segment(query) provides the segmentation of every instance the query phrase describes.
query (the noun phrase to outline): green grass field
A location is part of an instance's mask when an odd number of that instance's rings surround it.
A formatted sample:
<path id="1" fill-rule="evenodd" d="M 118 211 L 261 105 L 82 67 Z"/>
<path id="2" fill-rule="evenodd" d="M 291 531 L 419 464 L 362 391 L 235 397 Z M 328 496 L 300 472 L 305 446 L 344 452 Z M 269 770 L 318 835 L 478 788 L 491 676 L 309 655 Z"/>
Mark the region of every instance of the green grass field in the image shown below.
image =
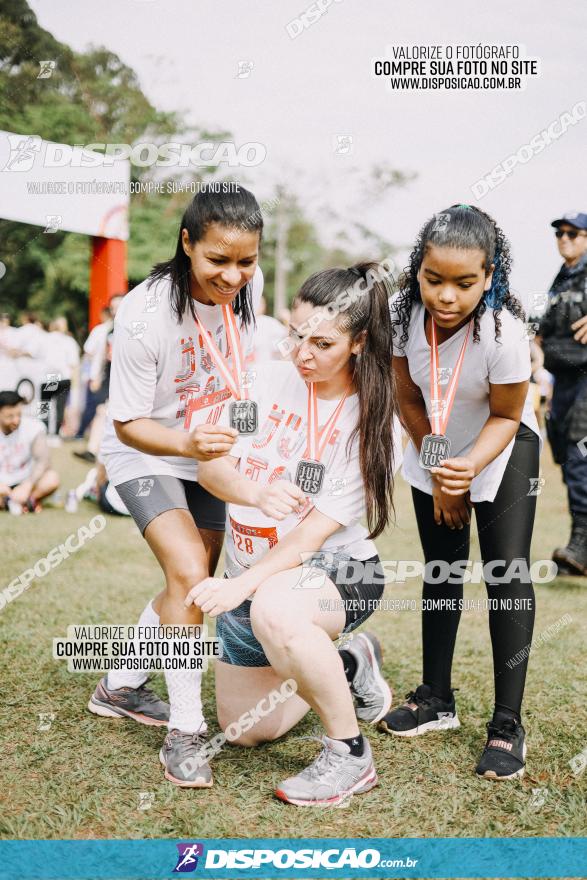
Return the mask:
<path id="1" fill-rule="evenodd" d="M 96 676 L 68 673 L 65 664 L 52 659 L 52 638 L 64 635 L 69 624 L 133 624 L 147 600 L 162 587 L 159 569 L 130 519 L 109 518 L 105 530 L 0 612 L 2 651 L 1 834 L 4 838 L 295 837 L 584 836 L 586 773 L 574 777 L 568 761 L 587 747 L 585 636 L 587 616 L 587 581 L 563 578 L 538 588 L 537 636 L 567 613 L 573 620 L 556 637 L 542 643 L 531 656 L 524 715 L 529 751 L 526 777 L 520 781 L 498 784 L 478 780 L 472 772 L 484 742 L 485 725 L 492 708 L 492 669 L 486 612 L 463 612 L 454 665 L 454 686 L 458 687 L 460 730 L 404 741 L 368 730 L 380 779 L 379 787 L 337 809 L 297 809 L 274 800 L 272 790 L 280 780 L 305 766 L 317 754 L 317 743 L 298 738 L 315 732 L 319 721 L 311 715 L 283 740 L 251 751 L 227 746 L 214 762 L 215 786 L 202 792 L 179 790 L 164 780 L 157 753 L 165 731 L 125 721 L 111 721 L 93 716 L 85 709 Z M 84 501 L 75 515 L 48 508 L 39 516 L 0 517 L 3 553 L 2 588 L 96 514 L 97 508 Z M 379 611 L 367 625 L 380 635 L 385 650 L 384 669 L 398 699 L 420 681 L 420 613 Z M 545 452 L 543 464 L 546 482 L 540 497 L 532 558 L 548 558 L 555 544 L 566 541 L 569 523 L 560 475 Z M 381 558 L 421 558 L 409 493 L 399 478 L 396 499 L 398 527 L 378 542 Z M 81 481 L 86 469 L 72 458 L 70 444 L 53 454 L 67 489 Z M 205 707 L 211 733 L 218 731 L 214 713 L 213 672 L 204 678 Z M 387 586 L 386 596 L 418 598 L 420 583 Z M 40 730 L 39 713 L 55 714 L 49 730 Z M 485 597 L 484 586 L 468 586 L 466 597 Z M 153 797 L 151 809 L 139 809 L 140 791 Z M 155 688 L 165 694 L 162 676 L 155 678 Z M 475 539 L 470 555 L 479 558 Z"/>

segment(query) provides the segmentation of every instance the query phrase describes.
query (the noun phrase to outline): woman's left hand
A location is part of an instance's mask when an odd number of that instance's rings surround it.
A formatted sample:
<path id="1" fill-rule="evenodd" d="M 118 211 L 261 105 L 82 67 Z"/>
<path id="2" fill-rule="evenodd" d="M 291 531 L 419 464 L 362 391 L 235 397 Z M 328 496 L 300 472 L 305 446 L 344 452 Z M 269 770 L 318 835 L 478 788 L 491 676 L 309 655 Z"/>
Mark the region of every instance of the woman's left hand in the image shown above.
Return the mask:
<path id="1" fill-rule="evenodd" d="M 470 458 L 462 457 L 447 459 L 443 462 L 441 467 L 431 468 L 431 472 L 435 477 L 443 492 L 450 495 L 461 495 L 465 494 L 469 491 L 472 480 L 476 475 L 474 462 Z"/>
<path id="2" fill-rule="evenodd" d="M 232 578 L 224 578 L 208 577 L 192 588 L 186 597 L 184 604 L 188 607 L 193 604 L 199 607 L 204 613 L 213 618 L 224 612 L 232 610 L 237 607 L 254 592 L 254 587 L 242 576 Z"/>

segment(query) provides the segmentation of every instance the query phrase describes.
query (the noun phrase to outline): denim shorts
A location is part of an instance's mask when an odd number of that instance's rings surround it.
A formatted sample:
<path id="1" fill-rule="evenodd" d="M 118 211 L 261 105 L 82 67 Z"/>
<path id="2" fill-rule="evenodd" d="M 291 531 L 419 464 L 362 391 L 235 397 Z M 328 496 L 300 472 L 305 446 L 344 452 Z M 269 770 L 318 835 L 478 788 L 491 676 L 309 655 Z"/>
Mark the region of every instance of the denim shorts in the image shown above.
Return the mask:
<path id="1" fill-rule="evenodd" d="M 344 553 L 319 551 L 303 563 L 303 578 L 312 577 L 311 569 L 322 570 L 335 584 L 345 605 L 346 620 L 343 632 L 348 632 L 358 627 L 377 609 L 385 584 L 385 574 L 377 555 L 363 561 L 356 560 Z M 222 642 L 222 661 L 232 665 L 247 667 L 266 667 L 270 665 L 262 646 L 253 633 L 250 617 L 251 600 L 247 600 L 231 611 L 221 614 L 217 619 L 216 637 Z"/>

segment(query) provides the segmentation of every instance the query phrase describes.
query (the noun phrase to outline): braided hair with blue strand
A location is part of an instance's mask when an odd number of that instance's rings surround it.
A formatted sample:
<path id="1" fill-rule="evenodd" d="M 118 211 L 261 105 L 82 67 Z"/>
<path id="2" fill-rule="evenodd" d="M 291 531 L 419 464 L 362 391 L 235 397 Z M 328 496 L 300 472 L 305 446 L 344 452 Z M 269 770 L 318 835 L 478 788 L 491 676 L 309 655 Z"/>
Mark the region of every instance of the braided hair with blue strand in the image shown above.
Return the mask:
<path id="1" fill-rule="evenodd" d="M 519 320 L 525 321 L 525 314 L 520 302 L 509 290 L 509 276 L 512 262 L 509 243 L 500 228 L 488 214 L 473 206 L 458 204 L 436 214 L 422 227 L 410 256 L 408 264 L 399 280 L 399 294 L 395 302 L 395 316 L 392 325 L 401 329 L 399 343 L 402 347 L 406 345 L 413 302 L 421 302 L 420 286 L 417 278 L 426 250 L 430 245 L 460 249 L 479 249 L 485 254 L 485 272 L 489 273 L 493 266 L 493 275 L 490 289 L 485 292 L 473 313 L 473 342 L 480 342 L 480 321 L 487 308 L 493 310 L 496 340 L 500 341 L 501 329 L 500 313 L 504 307 Z"/>

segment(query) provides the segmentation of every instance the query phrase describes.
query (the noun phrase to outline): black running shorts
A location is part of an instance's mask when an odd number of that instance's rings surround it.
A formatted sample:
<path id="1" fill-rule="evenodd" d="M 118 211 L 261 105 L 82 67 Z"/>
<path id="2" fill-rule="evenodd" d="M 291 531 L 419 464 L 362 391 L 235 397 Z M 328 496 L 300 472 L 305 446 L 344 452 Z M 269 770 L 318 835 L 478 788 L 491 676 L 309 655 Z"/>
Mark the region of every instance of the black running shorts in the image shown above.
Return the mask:
<path id="1" fill-rule="evenodd" d="M 150 522 L 162 513 L 172 509 L 184 509 L 190 512 L 198 528 L 225 531 L 225 503 L 214 496 L 196 482 L 167 475 L 159 476 L 151 475 L 117 484 L 116 489 L 142 534 Z"/>

